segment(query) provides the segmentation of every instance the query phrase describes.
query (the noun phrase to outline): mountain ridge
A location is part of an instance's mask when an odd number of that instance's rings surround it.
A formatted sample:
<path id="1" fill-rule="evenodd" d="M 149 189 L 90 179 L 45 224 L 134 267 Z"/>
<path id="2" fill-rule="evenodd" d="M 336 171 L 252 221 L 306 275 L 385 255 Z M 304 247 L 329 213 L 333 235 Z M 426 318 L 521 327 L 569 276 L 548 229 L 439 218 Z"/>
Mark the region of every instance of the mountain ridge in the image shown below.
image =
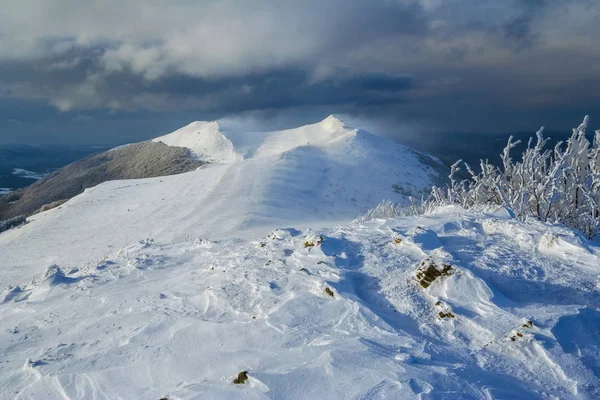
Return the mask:
<path id="1" fill-rule="evenodd" d="M 213 163 L 229 163 L 238 161 L 242 159 L 281 153 L 303 145 L 309 145 L 323 147 L 333 142 L 354 136 L 359 130 L 350 126 L 338 117 L 332 114 L 319 122 L 285 130 L 260 132 L 232 131 L 222 130 L 218 121 L 194 121 L 169 134 L 152 139 L 152 142 L 161 142 L 171 146 L 187 148 L 196 158 Z"/>
<path id="2" fill-rule="evenodd" d="M 23 226 L 0 233 L 0 280 L 7 288 L 0 292 L 0 352 L 0 398 L 119 398 L 216 399 L 413 398 L 524 399 L 540 398 L 595 399 L 600 393 L 599 245 L 567 227 L 533 220 L 519 221 L 509 209 L 498 207 L 467 211 L 454 204 L 434 207 L 399 218 L 406 210 L 384 204 L 355 219 L 357 214 L 387 198 L 398 203 L 426 192 L 441 174 L 436 159 L 330 118 L 315 124 L 283 131 L 250 133 L 220 132 L 218 125 L 195 124 L 165 140 L 180 147 L 158 141 L 133 144 L 114 149 L 107 155 L 133 158 L 139 146 L 185 155 L 186 162 L 199 162 L 188 145 L 216 161 L 180 174 L 140 179 L 111 180 L 89 188 L 61 206 L 32 216 Z M 203 128 L 207 128 L 205 140 L 195 140 Z"/>
<path id="3" fill-rule="evenodd" d="M 233 147 L 225 147 L 226 154 L 245 154 L 232 160 L 221 158 L 222 163 L 208 163 L 183 174 L 143 179 L 108 181 L 88 189 L 59 208 L 33 215 L 25 226 L 0 234 L 0 246 L 6 249 L 0 267 L 12 269 L 14 278 L 28 269 L 32 273 L 51 263 L 73 267 L 91 260 L 100 259 L 116 248 L 126 245 L 132 240 L 150 239 L 176 241 L 190 235 L 215 239 L 226 237 L 246 237 L 262 234 L 278 226 L 301 225 L 328 226 L 349 221 L 384 199 L 407 203 L 409 196 L 421 197 L 442 174 L 434 162 L 426 163 L 417 154 L 401 144 L 348 127 L 336 118 L 332 117 L 318 123 L 288 130 L 250 134 L 226 132 Z M 215 130 L 217 124 L 190 124 L 184 134 L 195 137 L 198 127 L 209 127 L 209 137 L 224 143 Z M 25 257 L 22 248 L 30 246 L 37 248 Z M 88 227 L 83 233 L 76 228 L 81 224 Z M 189 152 L 189 147 L 168 147 Z M 147 142 L 154 146 L 164 143 Z"/>

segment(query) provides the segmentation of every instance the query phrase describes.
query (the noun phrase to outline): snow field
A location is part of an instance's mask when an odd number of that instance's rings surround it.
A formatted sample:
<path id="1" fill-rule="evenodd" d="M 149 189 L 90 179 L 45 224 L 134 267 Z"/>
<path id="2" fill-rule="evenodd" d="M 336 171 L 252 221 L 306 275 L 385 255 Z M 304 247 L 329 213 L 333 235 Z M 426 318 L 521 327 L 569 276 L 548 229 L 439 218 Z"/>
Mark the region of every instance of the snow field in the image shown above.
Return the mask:
<path id="1" fill-rule="evenodd" d="M 146 240 L 124 247 L 102 261 L 73 268 L 54 266 L 31 280 L 6 290 L 0 297 L 0 346 L 5 357 L 0 365 L 0 398 L 32 398 L 115 399 L 147 398 L 190 399 L 219 398 L 352 398 L 447 399 L 530 398 L 592 399 L 600 396 L 600 311 L 600 248 L 568 230 L 535 222 L 520 223 L 501 213 L 482 215 L 446 207 L 429 216 L 373 221 L 317 230 L 276 229 L 261 239 L 187 240 L 175 243 Z M 423 260 L 452 265 L 452 275 L 436 278 L 427 289 L 420 286 L 414 275 Z M 241 386 L 231 382 L 242 370 L 248 371 L 249 381 Z"/>

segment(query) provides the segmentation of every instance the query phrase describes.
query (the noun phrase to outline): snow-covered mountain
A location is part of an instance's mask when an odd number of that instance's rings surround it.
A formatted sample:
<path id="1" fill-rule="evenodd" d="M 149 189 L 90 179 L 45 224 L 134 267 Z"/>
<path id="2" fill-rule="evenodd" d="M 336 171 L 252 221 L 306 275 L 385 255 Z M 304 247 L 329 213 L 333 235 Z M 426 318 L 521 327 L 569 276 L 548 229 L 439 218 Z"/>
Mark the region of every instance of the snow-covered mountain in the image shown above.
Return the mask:
<path id="1" fill-rule="evenodd" d="M 226 163 L 240 161 L 242 158 L 234 148 L 232 143 L 219 129 L 219 124 L 216 122 L 207 122 L 195 121 L 184 127 L 164 136 L 159 137 L 151 141 L 161 142 L 170 146 L 188 148 L 194 156 L 201 160 L 213 163 Z"/>
<path id="2" fill-rule="evenodd" d="M 155 140 L 170 146 L 182 146 L 206 164 L 193 172 L 156 178 L 107 182 L 86 191 L 59 207 L 30 217 L 27 224 L 0 234 L 0 282 L 7 288 L 0 292 L 0 399 L 366 399 L 600 399 L 600 245 L 567 228 L 535 221 L 519 222 L 505 209 L 471 212 L 452 206 L 438 207 L 426 215 L 376 220 L 377 213 L 352 221 L 358 213 L 384 199 L 400 201 L 423 192 L 439 178 L 437 161 L 328 117 L 320 123 L 281 132 L 255 133 L 223 132 L 216 123 L 197 122 Z"/>
<path id="3" fill-rule="evenodd" d="M 215 239 L 227 237 L 250 237 L 263 235 L 273 228 L 289 226 L 327 226 L 352 220 L 361 212 L 385 199 L 401 201 L 409 195 L 420 197 L 439 176 L 436 161 L 412 151 L 397 143 L 345 125 L 342 121 L 332 116 L 319 123 L 285 131 L 261 133 L 222 133 L 215 122 L 196 122 L 156 140 L 169 145 L 189 148 L 195 156 L 212 162 L 192 172 L 173 176 L 133 180 L 110 181 L 89 189 L 60 207 L 31 217 L 27 225 L 0 235 L 0 267 L 5 283 L 17 282 L 20 278 L 40 273 L 46 266 L 56 263 L 65 267 L 74 267 L 92 261 L 96 261 L 134 241 L 150 238 L 163 242 L 180 241 L 192 237 Z"/>

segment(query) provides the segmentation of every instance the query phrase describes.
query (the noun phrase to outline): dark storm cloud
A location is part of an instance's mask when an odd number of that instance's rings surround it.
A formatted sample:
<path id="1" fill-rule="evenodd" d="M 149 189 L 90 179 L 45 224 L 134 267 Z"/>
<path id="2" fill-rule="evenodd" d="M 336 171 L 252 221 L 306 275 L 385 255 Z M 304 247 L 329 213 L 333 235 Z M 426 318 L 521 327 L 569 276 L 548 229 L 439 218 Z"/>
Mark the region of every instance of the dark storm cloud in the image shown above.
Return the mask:
<path id="1" fill-rule="evenodd" d="M 5 4 L 0 15 L 0 142 L 5 140 L 19 120 L 43 120 L 48 130 L 71 132 L 92 120 L 97 127 L 110 120 L 113 127 L 130 126 L 123 121 L 159 120 L 212 119 L 235 115 L 273 118 L 274 114 L 289 116 L 295 112 L 308 118 L 340 112 L 394 121 L 399 119 L 433 130 L 502 130 L 523 124 L 520 109 L 548 118 L 546 124 L 560 123 L 586 112 L 591 102 L 596 102 L 600 51 L 594 40 L 600 32 L 600 5 L 594 0 L 513 0 L 498 2 L 478 0 L 391 0 L 269 1 L 207 0 L 200 2 L 158 0 L 151 2 L 143 0 L 120 1 L 32 0 Z"/>
<path id="2" fill-rule="evenodd" d="M 513 46 L 518 49 L 522 49 L 532 46 L 534 42 L 539 36 L 534 27 L 535 19 L 540 17 L 543 13 L 547 5 L 547 0 L 521 0 L 517 2 L 517 9 L 520 12 L 514 17 L 509 19 L 504 25 L 504 33 L 508 44 Z"/>
<path id="3" fill-rule="evenodd" d="M 395 76 L 382 73 L 350 73 L 331 75 L 315 81 L 307 70 L 289 67 L 272 68 L 266 71 L 230 76 L 208 78 L 191 76 L 177 72 L 150 81 L 130 68 L 105 73 L 97 54 L 76 53 L 59 59 L 49 58 L 41 60 L 35 65 L 15 61 L 3 64 L 1 70 L 4 81 L 13 82 L 4 86 L 7 97 L 36 100 L 49 99 L 50 104 L 63 111 L 82 109 L 105 108 L 130 111 L 144 109 L 155 111 L 164 111 L 182 108 L 196 108 L 211 114 L 240 112 L 255 109 L 277 109 L 308 105 L 335 106 L 345 104 L 359 104 L 377 102 L 399 102 L 403 95 L 394 93 L 412 88 L 412 78 L 408 76 Z"/>

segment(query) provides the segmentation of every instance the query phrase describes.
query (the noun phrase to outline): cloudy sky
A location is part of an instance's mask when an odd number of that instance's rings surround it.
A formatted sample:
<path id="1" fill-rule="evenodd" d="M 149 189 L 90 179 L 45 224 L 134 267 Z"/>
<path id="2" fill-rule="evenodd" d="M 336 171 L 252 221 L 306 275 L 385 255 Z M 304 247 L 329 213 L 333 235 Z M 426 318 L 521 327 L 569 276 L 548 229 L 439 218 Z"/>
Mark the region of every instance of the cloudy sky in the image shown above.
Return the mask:
<path id="1" fill-rule="evenodd" d="M 156 136 L 194 120 L 221 119 L 232 126 L 247 126 L 253 129 L 281 128 L 315 121 L 336 112 L 376 125 L 394 136 L 409 132 L 432 135 L 453 131 L 502 132 L 532 130 L 543 124 L 552 129 L 569 129 L 587 113 L 600 120 L 600 2 L 594 0 L 139 0 L 24 0 L 4 2 L 0 16 L 0 143 L 121 143 Z"/>

